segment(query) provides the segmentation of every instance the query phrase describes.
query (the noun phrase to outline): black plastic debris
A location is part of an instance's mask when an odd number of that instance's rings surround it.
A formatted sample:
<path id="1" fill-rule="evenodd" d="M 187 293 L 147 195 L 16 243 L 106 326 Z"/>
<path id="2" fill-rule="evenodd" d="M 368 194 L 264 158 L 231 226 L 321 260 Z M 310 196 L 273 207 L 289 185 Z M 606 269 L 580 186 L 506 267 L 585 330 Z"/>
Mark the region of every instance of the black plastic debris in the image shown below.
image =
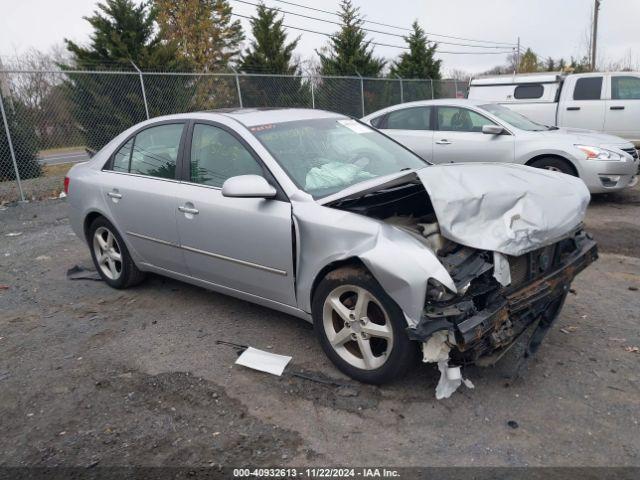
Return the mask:
<path id="1" fill-rule="evenodd" d="M 70 280 L 83 280 L 102 281 L 102 278 L 96 270 L 90 269 L 77 265 L 67 270 L 66 276 Z"/>
<path id="2" fill-rule="evenodd" d="M 513 429 L 517 429 L 519 426 L 519 425 L 516 421 L 512 420 L 509 420 L 507 423 L 507 425 Z"/>

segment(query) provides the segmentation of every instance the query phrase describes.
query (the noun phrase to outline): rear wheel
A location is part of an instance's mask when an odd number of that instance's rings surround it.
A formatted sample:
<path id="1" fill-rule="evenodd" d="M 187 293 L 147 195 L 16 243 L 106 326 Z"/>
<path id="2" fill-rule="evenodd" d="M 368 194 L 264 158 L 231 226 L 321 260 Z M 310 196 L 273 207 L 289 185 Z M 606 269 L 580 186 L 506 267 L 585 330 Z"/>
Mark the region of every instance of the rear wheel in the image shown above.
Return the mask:
<path id="1" fill-rule="evenodd" d="M 133 286 L 141 282 L 145 275 L 135 265 L 120 235 L 112 224 L 105 217 L 99 217 L 90 225 L 88 235 L 93 262 L 102 279 L 113 288 L 122 289 Z"/>
<path id="2" fill-rule="evenodd" d="M 409 340 L 405 331 L 406 323 L 403 313 L 398 306 L 366 270 L 354 267 L 344 267 L 329 273 L 320 283 L 315 293 L 312 308 L 314 327 L 324 351 L 337 368 L 347 375 L 362 382 L 377 384 L 386 383 L 403 375 L 417 360 L 419 351 L 416 343 Z"/>
<path id="3" fill-rule="evenodd" d="M 534 161 L 530 163 L 530 166 L 534 167 L 563 173 L 574 176 L 578 176 L 577 172 L 571 163 L 564 159 L 556 157 L 544 157 Z"/>

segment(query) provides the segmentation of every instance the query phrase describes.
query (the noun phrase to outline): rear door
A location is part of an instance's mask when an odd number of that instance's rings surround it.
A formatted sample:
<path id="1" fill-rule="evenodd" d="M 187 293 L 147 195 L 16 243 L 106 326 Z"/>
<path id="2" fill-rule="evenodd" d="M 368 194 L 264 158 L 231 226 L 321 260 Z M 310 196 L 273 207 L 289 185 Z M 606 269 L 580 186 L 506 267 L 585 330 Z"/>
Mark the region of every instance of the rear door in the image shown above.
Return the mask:
<path id="1" fill-rule="evenodd" d="M 610 100 L 606 100 L 605 119 L 605 125 L 604 130 L 608 133 L 635 141 L 640 141 L 640 75 L 629 73 L 612 73 L 610 76 Z"/>
<path id="2" fill-rule="evenodd" d="M 600 131 L 604 130 L 605 108 L 604 95 L 605 91 L 604 75 L 590 76 L 580 77 L 570 77 L 566 80 L 564 88 L 570 89 L 564 96 L 564 100 L 559 106 L 559 119 L 558 126 L 563 127 L 588 129 Z"/>
<path id="3" fill-rule="evenodd" d="M 199 122 L 192 125 L 188 134 L 189 141 L 185 153 L 185 181 L 178 186 L 177 221 L 180 241 L 190 276 L 218 285 L 288 305 L 295 306 L 291 204 L 281 191 L 275 199 L 249 198 L 229 198 L 222 195 L 221 188 L 225 180 L 233 176 L 253 174 L 262 176 L 278 189 L 277 184 L 257 155 L 234 130 L 220 124 Z"/>
<path id="4" fill-rule="evenodd" d="M 111 158 L 104 170 L 102 193 L 106 198 L 111 215 L 117 229 L 143 261 L 154 266 L 185 274 L 184 259 L 178 245 L 175 210 L 177 181 L 176 166 L 184 145 L 185 124 L 181 122 L 160 122 L 140 130 L 122 145 Z"/>
<path id="5" fill-rule="evenodd" d="M 514 157 L 514 136 L 507 133 L 500 135 L 491 135 L 482 133 L 482 125 L 497 125 L 496 123 L 477 112 L 464 107 L 454 106 L 438 106 L 436 110 L 436 130 L 434 134 L 433 159 L 434 163 L 483 162 L 512 162 Z"/>
<path id="6" fill-rule="evenodd" d="M 376 126 L 386 134 L 413 151 L 426 161 L 432 162 L 433 144 L 432 113 L 432 107 L 428 106 L 419 106 L 395 110 L 386 114 Z"/>

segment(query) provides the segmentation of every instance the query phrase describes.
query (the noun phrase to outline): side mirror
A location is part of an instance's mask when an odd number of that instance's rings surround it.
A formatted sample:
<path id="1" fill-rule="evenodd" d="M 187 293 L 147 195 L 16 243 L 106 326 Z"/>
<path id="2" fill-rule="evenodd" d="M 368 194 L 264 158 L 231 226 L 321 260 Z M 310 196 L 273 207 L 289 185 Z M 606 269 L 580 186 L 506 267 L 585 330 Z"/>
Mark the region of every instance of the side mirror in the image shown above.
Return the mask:
<path id="1" fill-rule="evenodd" d="M 242 198 L 271 198 L 275 197 L 277 193 L 276 189 L 267 182 L 266 179 L 258 175 L 240 175 L 228 179 L 223 183 L 222 190 L 223 197 Z"/>
<path id="2" fill-rule="evenodd" d="M 482 133 L 484 134 L 495 135 L 499 135 L 504 134 L 505 130 L 502 126 L 496 125 L 483 125 L 482 129 Z"/>

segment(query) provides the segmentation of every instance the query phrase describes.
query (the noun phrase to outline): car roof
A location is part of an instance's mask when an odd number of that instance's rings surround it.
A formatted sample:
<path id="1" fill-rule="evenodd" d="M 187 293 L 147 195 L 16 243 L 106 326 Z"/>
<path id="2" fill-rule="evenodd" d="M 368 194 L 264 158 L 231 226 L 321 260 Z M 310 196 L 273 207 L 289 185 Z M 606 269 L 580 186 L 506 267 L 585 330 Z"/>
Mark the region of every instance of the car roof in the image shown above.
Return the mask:
<path id="1" fill-rule="evenodd" d="M 222 108 L 219 109 L 180 114 L 177 114 L 154 118 L 155 121 L 162 120 L 192 119 L 209 120 L 215 121 L 221 116 L 234 119 L 246 127 L 269 124 L 274 124 L 288 122 L 327 118 L 348 118 L 347 116 L 332 112 L 321 110 L 301 108 Z"/>
<path id="2" fill-rule="evenodd" d="M 457 99 L 459 98 L 443 98 L 445 99 L 426 100 L 422 100 L 398 104 L 376 111 L 362 118 L 365 120 L 369 120 L 382 114 L 403 108 L 407 108 L 421 106 L 435 106 L 439 105 L 452 106 L 479 106 L 497 102 L 485 100 Z"/>

